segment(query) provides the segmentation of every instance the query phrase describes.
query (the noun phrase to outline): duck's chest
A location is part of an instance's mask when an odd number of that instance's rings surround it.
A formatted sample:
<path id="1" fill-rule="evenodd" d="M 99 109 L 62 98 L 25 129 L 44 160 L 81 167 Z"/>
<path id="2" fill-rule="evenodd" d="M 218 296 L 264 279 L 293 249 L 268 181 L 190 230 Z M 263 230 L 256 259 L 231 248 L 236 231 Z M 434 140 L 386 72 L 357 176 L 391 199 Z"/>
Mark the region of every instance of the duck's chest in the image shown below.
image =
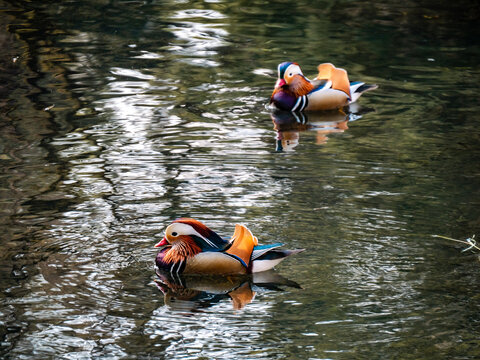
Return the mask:
<path id="1" fill-rule="evenodd" d="M 278 91 L 272 96 L 271 101 L 276 108 L 281 110 L 290 111 L 295 106 L 297 99 L 295 96 L 290 93 L 283 91 Z"/>
<path id="2" fill-rule="evenodd" d="M 169 249 L 167 248 L 159 252 L 156 257 L 155 262 L 159 270 L 165 271 L 169 272 L 182 273 L 185 268 L 185 262 L 169 262 L 165 261 L 165 258 L 167 253 Z"/>

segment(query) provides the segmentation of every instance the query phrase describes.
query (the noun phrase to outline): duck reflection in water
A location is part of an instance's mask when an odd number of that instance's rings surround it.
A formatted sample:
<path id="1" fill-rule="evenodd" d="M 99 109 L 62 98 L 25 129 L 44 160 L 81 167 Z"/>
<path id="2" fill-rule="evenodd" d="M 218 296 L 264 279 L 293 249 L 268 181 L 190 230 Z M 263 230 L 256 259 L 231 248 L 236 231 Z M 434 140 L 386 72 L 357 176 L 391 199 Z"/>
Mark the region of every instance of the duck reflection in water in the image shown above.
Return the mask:
<path id="1" fill-rule="evenodd" d="M 316 131 L 316 142 L 318 145 L 325 144 L 328 139 L 328 134 L 335 133 L 342 133 L 348 129 L 348 122 L 359 119 L 361 115 L 354 113 L 345 113 L 341 111 L 309 112 L 309 113 L 300 112 L 274 111 L 271 116 L 277 134 L 276 141 L 276 151 L 293 151 L 295 147 L 299 144 L 300 132 L 311 131 Z"/>
<path id="2" fill-rule="evenodd" d="M 156 273 L 158 278 L 154 281 L 159 289 L 160 289 L 164 296 L 165 305 L 174 310 L 178 310 L 190 312 L 201 312 L 201 309 L 210 307 L 220 302 L 225 299 L 230 299 L 234 310 L 242 309 L 254 299 L 257 292 L 270 290 L 277 291 L 283 291 L 283 287 L 289 287 L 301 289 L 300 285 L 293 281 L 287 279 L 278 274 L 273 270 L 247 275 L 218 276 L 194 275 L 172 275 L 168 272 L 157 269 Z"/>

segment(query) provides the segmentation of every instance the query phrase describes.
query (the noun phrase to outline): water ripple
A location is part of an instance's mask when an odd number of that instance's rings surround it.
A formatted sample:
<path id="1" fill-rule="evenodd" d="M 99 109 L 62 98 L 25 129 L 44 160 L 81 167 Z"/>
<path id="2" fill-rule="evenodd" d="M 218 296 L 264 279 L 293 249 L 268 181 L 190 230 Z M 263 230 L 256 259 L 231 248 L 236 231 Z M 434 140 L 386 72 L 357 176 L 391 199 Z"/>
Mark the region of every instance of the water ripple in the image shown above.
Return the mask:
<path id="1" fill-rule="evenodd" d="M 113 2 L 67 1 L 54 8 L 47 2 L 17 2 L 13 10 L 4 0 L 0 31 L 2 80 L 1 103 L 0 180 L 2 240 L 1 355 L 12 358 L 168 358 L 287 359 L 392 357 L 397 358 L 478 358 L 478 256 L 429 236 L 434 232 L 461 238 L 478 228 L 478 109 L 478 66 L 474 15 L 439 6 L 427 10 L 414 2 L 377 5 L 366 1 L 349 2 L 347 11 L 340 5 L 308 2 L 272 3 L 246 5 L 238 2 L 133 1 Z M 307 248 L 297 259 L 280 264 L 278 272 L 293 278 L 303 289 L 257 292 L 249 304 L 239 309 L 228 296 L 208 295 L 196 302 L 185 298 L 168 299 L 158 290 L 153 265 L 154 247 L 167 225 L 178 216 L 197 217 L 226 238 L 232 234 L 235 222 L 246 223 L 263 243 L 284 242 L 288 248 Z M 355 80 L 380 83 L 379 89 L 362 98 L 353 116 L 346 114 L 290 117 L 289 128 L 273 128 L 272 121 L 282 122 L 264 109 L 275 81 L 277 63 L 287 60 L 300 61 L 306 72 L 325 60 L 346 68 Z M 288 152 L 276 152 L 277 140 L 291 146 Z"/>

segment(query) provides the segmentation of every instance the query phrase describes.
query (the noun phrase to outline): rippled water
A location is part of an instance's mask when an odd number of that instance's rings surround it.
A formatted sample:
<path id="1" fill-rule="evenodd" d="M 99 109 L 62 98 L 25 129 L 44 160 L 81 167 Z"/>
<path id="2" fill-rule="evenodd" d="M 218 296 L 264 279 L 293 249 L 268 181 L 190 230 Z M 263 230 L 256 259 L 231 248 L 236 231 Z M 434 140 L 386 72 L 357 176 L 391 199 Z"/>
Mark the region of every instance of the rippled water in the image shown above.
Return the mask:
<path id="1" fill-rule="evenodd" d="M 462 245 L 432 235 L 465 239 L 477 233 L 480 225 L 479 69 L 479 6 L 474 2 L 403 1 L 378 4 L 366 1 L 283 2 L 199 1 L 0 1 L 0 218 L 1 240 L 0 355 L 6 358 L 328 359 L 440 359 L 472 359 L 480 357 L 480 265 L 478 252 L 464 251 Z M 154 272 L 155 243 L 169 222 L 180 216 L 195 217 L 229 238 L 236 222 L 245 223 L 263 243 L 284 242 L 286 247 L 308 249 L 259 279 L 197 279 L 163 288 Z M 265 108 L 275 80 L 277 63 L 287 60 L 298 61 L 307 75 L 314 75 L 317 63 L 329 61 L 348 70 L 352 79 L 380 84 L 346 113 L 274 115 Z"/>

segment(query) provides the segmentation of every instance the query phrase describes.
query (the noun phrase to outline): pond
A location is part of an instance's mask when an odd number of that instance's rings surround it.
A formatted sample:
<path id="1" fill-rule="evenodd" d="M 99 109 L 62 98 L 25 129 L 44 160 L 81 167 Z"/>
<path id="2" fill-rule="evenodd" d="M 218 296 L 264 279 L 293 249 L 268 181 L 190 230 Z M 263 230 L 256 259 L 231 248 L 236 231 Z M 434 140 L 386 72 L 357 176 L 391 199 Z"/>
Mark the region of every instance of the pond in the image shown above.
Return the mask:
<path id="1" fill-rule="evenodd" d="M 480 231 L 480 101 L 477 90 L 480 79 L 480 8 L 475 1 L 317 1 L 143 1 L 73 0 L 69 2 L 0 0 L 0 224 L 1 238 L 0 356 L 10 359 L 160 358 L 177 359 L 470 359 L 480 358 L 480 252 L 437 235 L 465 241 Z M 155 245 L 173 219 L 184 216 L 199 219 L 228 240 L 236 223 L 246 224 L 263 244 L 282 242 L 285 248 L 307 249 L 283 262 L 272 272 L 248 279 L 203 279 L 164 287 L 154 271 Z M 329 62 L 348 70 L 350 79 L 379 85 L 344 112 L 275 114 L 266 108 L 277 77 L 277 64 L 296 60 L 308 77 L 315 74 L 318 63 Z"/>

